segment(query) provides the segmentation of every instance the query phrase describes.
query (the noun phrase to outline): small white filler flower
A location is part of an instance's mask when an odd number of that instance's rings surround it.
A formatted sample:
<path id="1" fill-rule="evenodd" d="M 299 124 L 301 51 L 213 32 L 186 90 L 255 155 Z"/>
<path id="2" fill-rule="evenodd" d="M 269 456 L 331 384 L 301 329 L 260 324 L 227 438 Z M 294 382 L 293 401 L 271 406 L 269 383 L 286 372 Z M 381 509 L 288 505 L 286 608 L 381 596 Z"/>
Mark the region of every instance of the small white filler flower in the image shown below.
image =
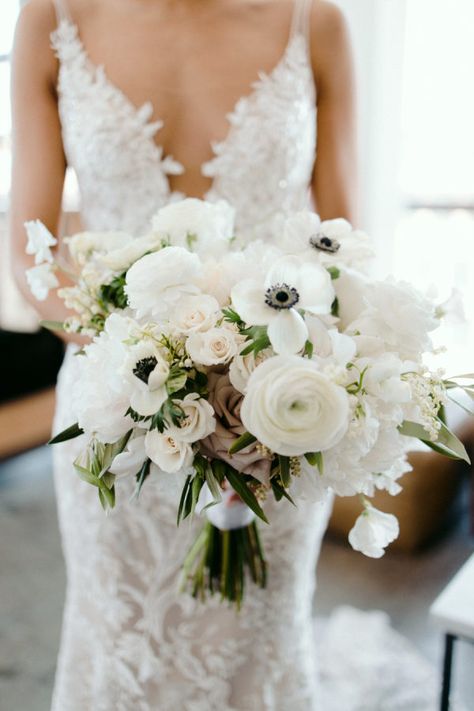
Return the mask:
<path id="1" fill-rule="evenodd" d="M 375 508 L 367 502 L 364 511 L 358 518 L 354 526 L 349 533 L 349 541 L 353 549 L 373 558 L 379 558 L 384 555 L 386 546 L 397 538 L 399 534 L 399 524 L 397 518 L 393 515 L 382 512 Z"/>

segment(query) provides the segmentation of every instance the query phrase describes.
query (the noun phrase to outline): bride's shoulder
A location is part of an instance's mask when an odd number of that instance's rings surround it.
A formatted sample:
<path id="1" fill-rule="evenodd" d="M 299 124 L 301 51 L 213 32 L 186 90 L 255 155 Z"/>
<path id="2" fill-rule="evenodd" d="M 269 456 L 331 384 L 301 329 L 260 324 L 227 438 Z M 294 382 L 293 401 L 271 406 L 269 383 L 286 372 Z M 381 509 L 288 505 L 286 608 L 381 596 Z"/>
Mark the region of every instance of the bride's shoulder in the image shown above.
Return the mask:
<path id="1" fill-rule="evenodd" d="M 346 16 L 339 6 L 329 0 L 313 0 L 310 17 L 310 38 L 312 65 L 316 80 L 320 84 L 326 83 L 343 68 L 352 62 L 352 51 L 350 35 Z"/>

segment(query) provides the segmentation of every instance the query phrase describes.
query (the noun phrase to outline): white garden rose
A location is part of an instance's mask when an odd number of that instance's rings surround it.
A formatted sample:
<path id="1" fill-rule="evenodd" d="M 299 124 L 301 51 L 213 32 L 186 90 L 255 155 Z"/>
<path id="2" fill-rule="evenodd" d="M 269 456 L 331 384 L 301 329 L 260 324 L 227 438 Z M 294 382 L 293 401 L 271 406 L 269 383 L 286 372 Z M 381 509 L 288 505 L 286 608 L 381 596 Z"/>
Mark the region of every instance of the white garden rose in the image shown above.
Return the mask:
<path id="1" fill-rule="evenodd" d="M 264 349 L 255 356 L 253 352 L 243 356 L 240 354 L 235 355 L 229 367 L 229 379 L 234 388 L 242 393 L 246 392 L 248 380 L 251 374 L 259 364 L 274 354 L 271 349 Z"/>
<path id="2" fill-rule="evenodd" d="M 186 349 L 191 359 L 197 364 L 207 366 L 217 365 L 227 363 L 235 356 L 238 351 L 237 334 L 226 328 L 212 328 L 207 331 L 194 333 L 189 336 L 186 342 Z"/>
<path id="3" fill-rule="evenodd" d="M 176 308 L 171 315 L 170 320 L 172 329 L 179 333 L 187 335 L 197 332 L 204 332 L 215 326 L 219 313 L 219 305 L 217 301 L 214 297 L 207 294 L 197 294 L 195 295 L 187 296 L 180 300 Z"/>
<path id="4" fill-rule="evenodd" d="M 188 467 L 192 464 L 193 458 L 193 450 L 189 443 L 177 440 L 167 429 L 162 434 L 156 429 L 149 431 L 145 437 L 145 450 L 147 455 L 151 460 L 155 464 L 164 472 L 173 473 L 179 472 L 183 467 Z"/>
<path id="5" fill-rule="evenodd" d="M 196 393 L 192 393 L 185 396 L 184 400 L 173 400 L 177 406 L 181 407 L 185 414 L 185 419 L 181 421 L 179 426 L 172 425 L 168 428 L 167 433 L 173 435 L 182 442 L 193 443 L 203 439 L 215 431 L 216 426 L 216 422 L 213 409 L 209 402 Z"/>
<path id="6" fill-rule="evenodd" d="M 397 538 L 399 534 L 399 523 L 395 516 L 381 512 L 369 504 L 367 504 L 365 510 L 358 518 L 354 526 L 349 533 L 349 541 L 353 549 L 361 552 L 369 557 L 375 558 L 379 558 L 383 556 L 385 547 Z"/>
<path id="7" fill-rule="evenodd" d="M 59 282 L 54 272 L 54 268 L 48 261 L 26 270 L 26 279 L 32 294 L 39 301 L 44 301 L 48 296 L 50 290 L 59 286 Z"/>
<path id="8" fill-rule="evenodd" d="M 194 198 L 187 198 L 181 201 L 169 204 L 159 210 L 153 219 L 152 226 L 153 231 L 161 237 L 168 239 L 171 245 L 185 247 L 202 255 L 210 254 L 214 256 L 223 253 L 227 250 L 234 233 L 234 227 L 235 211 L 230 204 L 223 200 L 213 203 L 208 202 Z"/>
<path id="9" fill-rule="evenodd" d="M 335 384 L 321 372 L 314 361 L 296 356 L 275 356 L 265 361 L 254 370 L 249 379 L 241 411 L 242 421 L 247 430 L 272 451 L 286 456 L 295 456 L 310 452 L 324 451 L 336 445 L 347 431 L 349 418 L 349 399 L 345 389 Z"/>
<path id="10" fill-rule="evenodd" d="M 138 318 L 149 316 L 160 317 L 166 317 L 174 312 L 181 298 L 200 292 L 196 284 L 200 276 L 201 263 L 198 256 L 181 247 L 168 247 L 156 252 L 142 257 L 127 271 L 125 291 L 131 308 L 136 309 Z"/>
<path id="11" fill-rule="evenodd" d="M 26 253 L 35 256 L 35 264 L 37 265 L 43 262 L 52 262 L 53 258 L 51 248 L 57 244 L 57 241 L 43 223 L 37 219 L 33 221 L 29 221 L 24 224 L 26 231 L 28 240 L 26 249 Z"/>

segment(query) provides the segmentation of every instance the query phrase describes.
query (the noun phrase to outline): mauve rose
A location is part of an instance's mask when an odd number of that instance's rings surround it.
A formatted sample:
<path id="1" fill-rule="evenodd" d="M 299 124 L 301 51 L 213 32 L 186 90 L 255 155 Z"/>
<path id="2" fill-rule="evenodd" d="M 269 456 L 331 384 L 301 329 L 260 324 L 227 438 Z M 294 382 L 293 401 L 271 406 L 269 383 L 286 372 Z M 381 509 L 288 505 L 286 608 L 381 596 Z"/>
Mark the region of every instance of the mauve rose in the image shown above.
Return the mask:
<path id="1" fill-rule="evenodd" d="M 214 409 L 217 423 L 215 431 L 199 443 L 202 453 L 212 459 L 219 459 L 229 464 L 238 471 L 253 476 L 265 486 L 269 486 L 271 462 L 258 451 L 255 443 L 235 454 L 230 455 L 228 451 L 230 447 L 237 438 L 245 432 L 240 417 L 240 411 L 243 395 L 232 386 L 227 373 L 212 372 L 208 374 L 209 401 Z"/>

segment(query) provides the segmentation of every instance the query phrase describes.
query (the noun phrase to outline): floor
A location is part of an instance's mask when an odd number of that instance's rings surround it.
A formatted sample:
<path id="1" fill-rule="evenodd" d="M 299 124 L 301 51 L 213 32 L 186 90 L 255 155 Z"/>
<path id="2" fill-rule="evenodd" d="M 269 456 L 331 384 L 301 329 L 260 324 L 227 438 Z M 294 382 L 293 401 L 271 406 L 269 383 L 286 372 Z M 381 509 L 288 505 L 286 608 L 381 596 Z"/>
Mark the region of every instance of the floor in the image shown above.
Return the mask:
<path id="1" fill-rule="evenodd" d="M 40 448 L 0 464 L 0 711 L 47 711 L 49 707 L 60 628 L 60 615 L 63 599 L 65 581 L 52 487 L 50 450 Z M 469 537 L 466 515 L 459 525 L 435 545 L 416 557 L 393 552 L 376 561 L 365 558 L 339 542 L 328 540 L 324 544 L 319 569 L 316 614 L 327 615 L 338 604 L 350 604 L 363 609 L 378 608 L 390 613 L 394 627 L 410 638 L 429 660 L 439 665 L 442 647 L 440 633 L 430 625 L 427 612 L 430 604 L 449 579 L 474 550 L 474 540 Z M 457 651 L 454 679 L 455 685 L 469 711 L 474 710 L 474 647 L 462 642 Z"/>

